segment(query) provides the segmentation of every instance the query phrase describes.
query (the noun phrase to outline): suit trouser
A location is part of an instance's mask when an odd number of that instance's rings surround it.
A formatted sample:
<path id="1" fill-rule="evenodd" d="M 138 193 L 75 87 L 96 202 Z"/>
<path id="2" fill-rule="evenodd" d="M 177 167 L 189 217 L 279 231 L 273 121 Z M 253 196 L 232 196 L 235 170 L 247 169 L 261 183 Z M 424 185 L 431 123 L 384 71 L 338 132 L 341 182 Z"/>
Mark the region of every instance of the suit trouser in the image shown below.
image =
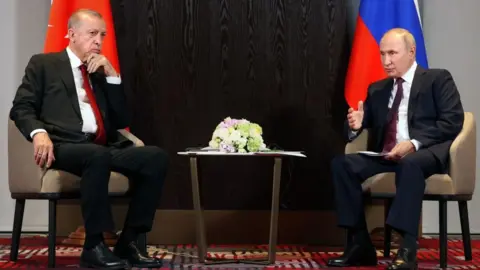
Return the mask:
<path id="1" fill-rule="evenodd" d="M 55 160 L 51 168 L 67 171 L 81 177 L 80 187 L 81 199 L 81 209 L 87 234 L 95 234 L 114 230 L 114 225 L 108 193 L 108 185 L 111 171 L 119 172 L 129 178 L 131 189 L 131 199 L 125 223 L 125 227 L 131 228 L 140 233 L 151 231 L 157 206 L 160 198 L 167 169 L 167 154 L 159 148 L 154 146 L 136 147 L 130 147 L 119 149 L 97 145 L 92 143 L 78 144 L 67 144 L 55 145 L 54 150 Z"/>
<path id="2" fill-rule="evenodd" d="M 407 155 L 397 162 L 388 161 L 380 157 L 370 157 L 358 154 L 350 154 L 337 157 L 332 161 L 332 170 L 335 193 L 335 200 L 338 218 L 338 225 L 342 227 L 359 229 L 365 225 L 365 218 L 363 198 L 363 193 L 361 184 L 368 178 L 379 173 L 388 172 L 395 172 L 395 176 L 396 194 L 388 215 L 386 223 L 395 229 L 401 232 L 406 232 L 417 237 L 425 185 L 425 179 L 432 175 L 441 172 L 441 167 L 433 154 L 427 149 L 421 149 L 418 151 Z"/>

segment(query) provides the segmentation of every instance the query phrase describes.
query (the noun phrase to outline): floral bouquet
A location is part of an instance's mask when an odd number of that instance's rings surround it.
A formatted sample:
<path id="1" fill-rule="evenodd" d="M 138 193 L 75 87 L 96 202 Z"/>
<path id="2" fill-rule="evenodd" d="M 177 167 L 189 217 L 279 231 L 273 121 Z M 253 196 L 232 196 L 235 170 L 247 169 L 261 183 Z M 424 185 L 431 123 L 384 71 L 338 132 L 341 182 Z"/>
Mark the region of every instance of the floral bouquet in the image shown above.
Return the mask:
<path id="1" fill-rule="evenodd" d="M 262 137 L 262 128 L 257 124 L 244 119 L 234 119 L 227 117 L 217 126 L 212 136 L 209 146 L 222 152 L 232 153 L 239 152 L 237 153 L 257 152 L 261 150 L 267 150 Z"/>

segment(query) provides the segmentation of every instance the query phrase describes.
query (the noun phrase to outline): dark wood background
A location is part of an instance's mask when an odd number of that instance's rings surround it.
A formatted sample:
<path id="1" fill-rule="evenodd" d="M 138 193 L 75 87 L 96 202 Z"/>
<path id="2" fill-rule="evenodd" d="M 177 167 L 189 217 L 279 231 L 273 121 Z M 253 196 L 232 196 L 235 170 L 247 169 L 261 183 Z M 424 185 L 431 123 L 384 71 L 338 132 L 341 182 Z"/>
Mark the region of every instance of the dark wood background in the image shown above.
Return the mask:
<path id="1" fill-rule="evenodd" d="M 168 209 L 192 209 L 192 201 L 188 159 L 175 154 L 187 147 L 207 145 L 215 126 L 225 117 L 246 118 L 262 125 L 267 145 L 292 150 L 304 150 L 309 159 L 289 159 L 284 163 L 281 204 L 283 208 L 292 210 L 333 209 L 332 186 L 330 182 L 330 160 L 336 154 L 343 152 L 345 143 L 342 139 L 341 133 L 346 106 L 343 96 L 344 79 L 348 62 L 348 46 L 346 8 L 343 0 L 111 0 L 114 18 L 122 74 L 133 115 L 132 131 L 146 143 L 156 145 L 167 150 L 170 155 L 170 169 L 159 208 Z M 258 158 L 209 158 L 202 161 L 203 201 L 206 209 L 269 209 L 271 201 L 272 160 Z"/>

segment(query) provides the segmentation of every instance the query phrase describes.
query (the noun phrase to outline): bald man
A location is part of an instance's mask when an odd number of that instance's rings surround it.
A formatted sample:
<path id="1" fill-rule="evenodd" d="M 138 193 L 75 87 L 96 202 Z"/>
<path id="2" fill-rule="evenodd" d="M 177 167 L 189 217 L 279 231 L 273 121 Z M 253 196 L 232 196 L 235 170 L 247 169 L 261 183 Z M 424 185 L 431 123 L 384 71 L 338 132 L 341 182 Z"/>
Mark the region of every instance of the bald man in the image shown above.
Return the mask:
<path id="1" fill-rule="evenodd" d="M 25 70 L 25 74 L 15 96 L 10 113 L 10 117 L 27 140 L 33 142 L 34 158 L 39 166 L 46 169 L 53 168 L 65 171 L 80 176 L 81 207 L 86 231 L 86 238 L 83 251 L 80 258 L 81 267 L 112 269 L 160 267 L 163 263 L 155 258 L 150 257 L 136 246 L 138 235 L 151 230 L 158 202 L 160 198 L 167 168 L 167 154 L 157 146 L 132 147 L 132 142 L 120 134 L 117 130 L 129 127 L 129 117 L 121 78 L 107 58 L 100 53 L 106 32 L 105 22 L 97 11 L 81 9 L 74 13 L 68 21 L 69 46 L 61 52 L 34 55 L 30 60 Z M 113 251 L 105 245 L 102 233 L 115 230 L 109 201 L 108 186 L 111 171 L 120 172 L 129 178 L 131 185 L 131 201 L 122 233 Z"/>
<path id="2" fill-rule="evenodd" d="M 387 218 L 387 224 L 402 235 L 403 239 L 400 249 L 387 269 L 411 269 L 416 267 L 417 235 L 425 186 L 425 179 L 434 174 L 446 172 L 449 156 L 449 147 L 463 127 L 464 113 L 458 90 L 450 73 L 443 69 L 424 69 L 417 64 L 415 58 L 416 47 L 414 37 L 406 29 L 392 29 L 383 36 L 380 43 L 380 53 L 382 64 L 388 78 L 373 83 L 369 86 L 366 101 L 359 101 L 357 110 L 349 108 L 345 128 L 345 136 L 351 142 L 365 129 L 369 129 L 369 150 L 387 154 L 383 157 L 372 157 L 359 154 L 349 154 L 336 157 L 332 162 L 332 175 L 335 191 L 336 204 L 339 226 L 346 228 L 353 237 L 353 241 L 347 245 L 342 256 L 329 260 L 328 265 L 341 267 L 377 265 L 376 251 L 368 233 L 365 218 L 361 184 L 368 178 L 379 173 L 395 171 L 396 195 Z"/>

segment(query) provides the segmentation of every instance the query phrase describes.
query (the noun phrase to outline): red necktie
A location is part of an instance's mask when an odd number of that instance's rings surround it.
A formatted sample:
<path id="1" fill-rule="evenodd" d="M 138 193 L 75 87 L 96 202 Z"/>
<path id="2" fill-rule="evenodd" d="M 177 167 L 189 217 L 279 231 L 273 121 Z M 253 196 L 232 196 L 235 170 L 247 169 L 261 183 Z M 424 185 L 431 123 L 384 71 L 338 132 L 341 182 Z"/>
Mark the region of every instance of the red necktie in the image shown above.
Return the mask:
<path id="1" fill-rule="evenodd" d="M 94 141 L 95 143 L 100 144 L 106 144 L 106 133 L 103 120 L 98 106 L 96 100 L 95 96 L 89 82 L 89 78 L 87 70 L 87 68 L 85 65 L 81 65 L 80 70 L 82 71 L 83 83 L 83 87 L 87 95 L 87 97 L 92 108 L 95 116 L 97 127 L 96 137 Z"/>
<path id="2" fill-rule="evenodd" d="M 397 125 L 398 119 L 398 110 L 400 102 L 403 97 L 403 88 L 402 84 L 404 81 L 401 77 L 396 80 L 397 87 L 397 91 L 392 105 L 388 114 L 388 121 L 385 133 L 384 144 L 383 152 L 390 152 L 396 144 Z"/>

